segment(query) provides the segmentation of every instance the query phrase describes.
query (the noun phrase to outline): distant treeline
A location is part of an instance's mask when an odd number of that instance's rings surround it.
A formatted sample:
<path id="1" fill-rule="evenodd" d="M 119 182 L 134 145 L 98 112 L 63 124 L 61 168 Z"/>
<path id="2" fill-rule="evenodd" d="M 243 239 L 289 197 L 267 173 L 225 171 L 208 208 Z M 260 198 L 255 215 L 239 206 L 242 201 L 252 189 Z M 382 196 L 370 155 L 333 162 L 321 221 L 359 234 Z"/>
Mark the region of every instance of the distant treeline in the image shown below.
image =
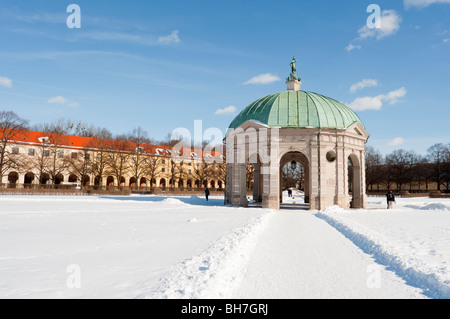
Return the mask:
<path id="1" fill-rule="evenodd" d="M 425 156 L 420 155 L 413 151 L 408 151 L 401 149 L 396 150 L 386 156 L 382 156 L 379 151 L 370 146 L 366 148 L 366 183 L 367 191 L 372 191 L 390 189 L 398 191 L 423 191 L 427 192 L 435 190 L 446 192 L 450 192 L 450 143 L 446 144 L 438 143 L 430 147 Z"/>

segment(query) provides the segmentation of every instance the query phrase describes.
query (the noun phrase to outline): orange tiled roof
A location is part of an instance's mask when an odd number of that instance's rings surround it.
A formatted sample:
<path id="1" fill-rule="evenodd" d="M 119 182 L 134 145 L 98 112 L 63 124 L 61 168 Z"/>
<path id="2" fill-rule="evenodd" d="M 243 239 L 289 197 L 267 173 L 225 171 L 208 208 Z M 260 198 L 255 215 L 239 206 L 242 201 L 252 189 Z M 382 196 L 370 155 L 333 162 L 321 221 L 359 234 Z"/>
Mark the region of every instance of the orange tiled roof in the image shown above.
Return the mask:
<path id="1" fill-rule="evenodd" d="M 88 137 L 84 137 L 69 135 L 63 135 L 52 133 L 47 133 L 32 131 L 19 131 L 14 137 L 14 143 L 20 144 L 37 145 L 41 145 L 45 139 L 48 139 L 49 144 L 57 144 L 61 146 L 61 148 L 78 149 L 101 149 L 110 148 L 111 150 L 131 152 L 135 150 L 138 144 L 126 141 L 106 140 Z M 173 147 L 147 144 L 142 144 L 141 146 L 146 154 L 171 157 L 172 148 Z M 195 153 L 199 158 L 204 151 L 192 149 L 191 152 Z M 211 155 L 216 156 L 221 154 L 216 152 L 211 152 Z M 1 130 L 0 132 L 0 140 L 3 138 Z"/>

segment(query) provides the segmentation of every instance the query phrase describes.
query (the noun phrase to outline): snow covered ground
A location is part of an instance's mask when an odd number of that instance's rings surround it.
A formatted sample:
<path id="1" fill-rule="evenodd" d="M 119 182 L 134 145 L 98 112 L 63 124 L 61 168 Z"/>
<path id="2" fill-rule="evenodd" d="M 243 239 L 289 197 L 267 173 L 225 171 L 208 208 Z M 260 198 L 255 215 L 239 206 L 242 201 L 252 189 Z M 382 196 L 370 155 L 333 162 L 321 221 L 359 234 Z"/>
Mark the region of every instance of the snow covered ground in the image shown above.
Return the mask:
<path id="1" fill-rule="evenodd" d="M 450 298 L 450 200 L 422 198 L 398 199 L 394 210 L 386 210 L 384 198 L 369 197 L 367 210 L 343 210 L 337 207 L 331 207 L 321 212 L 290 209 L 277 212 L 256 208 L 235 208 L 224 206 L 222 197 L 212 197 L 207 203 L 204 198 L 190 197 L 130 196 L 124 197 L 0 196 L 0 298 L 257 298 Z M 294 198 L 285 199 L 297 204 L 302 201 L 301 194 L 294 194 Z"/>
<path id="2" fill-rule="evenodd" d="M 369 209 L 345 211 L 337 207 L 331 207 L 316 215 L 326 221 L 366 253 L 372 255 L 379 264 L 386 266 L 410 285 L 421 288 L 425 296 L 432 298 L 450 298 L 450 200 L 422 198 L 397 199 L 396 207 L 392 210 L 384 210 L 385 200 L 381 198 L 369 198 Z"/>

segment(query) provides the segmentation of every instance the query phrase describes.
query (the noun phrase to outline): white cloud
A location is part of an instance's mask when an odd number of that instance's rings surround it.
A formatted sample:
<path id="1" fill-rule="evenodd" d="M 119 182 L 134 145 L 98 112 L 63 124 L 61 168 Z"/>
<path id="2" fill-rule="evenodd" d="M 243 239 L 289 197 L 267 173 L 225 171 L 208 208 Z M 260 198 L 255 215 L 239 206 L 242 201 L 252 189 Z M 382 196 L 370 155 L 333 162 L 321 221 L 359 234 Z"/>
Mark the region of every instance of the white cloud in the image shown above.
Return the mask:
<path id="1" fill-rule="evenodd" d="M 86 32 L 81 34 L 77 34 L 71 39 L 72 41 L 80 39 L 85 39 L 99 41 L 116 41 L 131 42 L 135 43 L 144 44 L 151 43 L 151 41 L 140 35 L 127 33 L 115 32 L 91 31 L 93 32 Z"/>
<path id="2" fill-rule="evenodd" d="M 237 112 L 235 111 L 237 110 L 235 106 L 229 106 L 227 107 L 222 109 L 218 109 L 215 113 L 215 115 L 219 115 L 230 114 Z"/>
<path id="3" fill-rule="evenodd" d="M 79 103 L 73 101 L 69 101 L 69 100 L 62 96 L 58 96 L 51 98 L 46 102 L 54 104 L 59 104 L 66 105 L 66 104 L 70 107 L 78 107 L 79 105 Z"/>
<path id="4" fill-rule="evenodd" d="M 380 24 L 380 28 L 370 28 L 366 25 L 358 30 L 359 36 L 358 40 L 360 40 L 368 38 L 375 37 L 379 39 L 395 34 L 400 28 L 400 24 L 402 21 L 402 17 L 394 10 L 384 10 L 381 15 Z"/>
<path id="5" fill-rule="evenodd" d="M 443 43 L 447 43 L 450 42 L 450 38 L 445 38 L 447 39 L 443 39 Z"/>
<path id="6" fill-rule="evenodd" d="M 398 103 L 400 98 L 404 97 L 406 95 L 407 91 L 405 87 L 403 87 L 399 89 L 394 91 L 389 92 L 387 95 L 381 95 L 382 100 L 386 101 L 387 102 L 391 105 Z"/>
<path id="7" fill-rule="evenodd" d="M 158 38 L 158 42 L 162 44 L 166 44 L 166 45 L 174 43 L 178 43 L 181 41 L 178 35 L 179 33 L 179 31 L 178 30 L 174 30 L 170 35 Z"/>
<path id="8" fill-rule="evenodd" d="M 109 41 L 124 42 L 133 43 L 146 46 L 164 45 L 168 45 L 177 43 L 181 42 L 179 35 L 179 31 L 175 30 L 170 34 L 166 36 L 161 36 L 159 37 L 151 34 L 135 33 L 113 32 L 96 31 L 86 32 L 74 34 L 72 37 L 68 38 L 68 41 L 90 40 L 99 41 Z"/>
<path id="9" fill-rule="evenodd" d="M 378 86 L 378 81 L 374 79 L 363 79 L 362 81 L 352 85 L 350 89 L 350 92 L 353 93 L 359 90 L 363 89 L 367 87 L 373 87 Z"/>
<path id="10" fill-rule="evenodd" d="M 402 137 L 399 137 L 395 138 L 387 143 L 387 146 L 398 146 L 404 144 L 404 139 Z"/>
<path id="11" fill-rule="evenodd" d="M 80 104 L 74 101 L 70 101 L 64 97 L 62 96 L 57 96 L 52 98 L 51 98 L 46 102 L 54 104 L 68 105 L 70 107 L 78 107 L 79 105 Z"/>
<path id="12" fill-rule="evenodd" d="M 276 82 L 280 80 L 281 79 L 277 76 L 267 73 L 268 74 L 263 74 L 256 76 L 249 80 L 244 83 L 244 85 L 255 84 L 268 84 Z"/>
<path id="13" fill-rule="evenodd" d="M 349 105 L 350 108 L 356 111 L 373 110 L 380 110 L 383 105 L 383 102 L 381 98 L 377 97 L 362 97 L 356 99 L 351 103 Z"/>
<path id="14" fill-rule="evenodd" d="M 361 45 L 357 45 L 349 44 L 345 49 L 346 51 L 351 52 L 353 50 L 357 49 L 361 49 L 362 47 Z"/>
<path id="15" fill-rule="evenodd" d="M 435 3 L 450 3 L 450 0 L 404 0 L 404 4 L 406 8 L 414 7 L 423 8 Z"/>
<path id="16" fill-rule="evenodd" d="M 16 10 L 4 9 L 3 11 L 11 18 L 19 21 L 32 24 L 37 23 L 50 23 L 54 24 L 63 23 L 66 21 L 67 17 L 64 13 L 50 13 L 41 11 L 33 12 L 26 12 L 20 11 L 20 13 Z"/>
<path id="17" fill-rule="evenodd" d="M 0 86 L 4 86 L 8 88 L 12 88 L 12 80 L 6 77 L 0 77 Z"/>
<path id="18" fill-rule="evenodd" d="M 356 99 L 351 103 L 349 105 L 350 108 L 356 111 L 373 110 L 380 110 L 385 102 L 391 105 L 398 103 L 400 98 L 406 96 L 407 90 L 403 87 L 397 90 L 392 91 L 385 95 L 381 95 L 374 97 L 361 97 Z"/>
<path id="19" fill-rule="evenodd" d="M 48 104 L 49 103 L 63 104 L 63 105 L 67 103 L 67 99 L 62 96 L 59 96 L 51 98 L 48 100 Z"/>

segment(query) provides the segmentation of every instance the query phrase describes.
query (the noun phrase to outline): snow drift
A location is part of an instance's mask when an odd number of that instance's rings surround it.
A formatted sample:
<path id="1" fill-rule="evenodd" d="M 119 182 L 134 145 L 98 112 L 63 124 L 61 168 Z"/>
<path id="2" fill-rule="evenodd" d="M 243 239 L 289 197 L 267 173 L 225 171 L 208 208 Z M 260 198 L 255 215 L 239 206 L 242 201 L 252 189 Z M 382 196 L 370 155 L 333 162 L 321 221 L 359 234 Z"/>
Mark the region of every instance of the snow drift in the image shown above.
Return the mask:
<path id="1" fill-rule="evenodd" d="M 449 228 L 442 229 L 443 225 L 449 225 L 450 220 L 447 205 L 439 203 L 430 203 L 421 205 L 402 205 L 402 208 L 389 211 L 384 209 L 377 212 L 372 212 L 368 210 L 346 211 L 336 206 L 332 206 L 318 213 L 317 217 L 323 219 L 368 254 L 374 256 L 378 263 L 386 266 L 411 285 L 423 289 L 424 294 L 432 298 L 450 298 L 450 269 L 447 265 L 450 260 L 450 254 L 448 250 L 448 235 Z M 417 225 L 419 219 L 414 216 L 425 210 L 431 212 L 435 213 L 422 223 Z M 436 232 L 440 227 L 444 232 L 444 236 L 447 235 L 444 245 L 438 245 L 438 238 Z M 378 224 L 371 224 L 368 218 L 379 218 Z M 384 224 L 379 220 L 383 220 L 390 225 Z M 414 211 L 404 209 L 404 208 L 414 209 Z M 434 237 L 430 231 L 435 231 Z M 423 245 L 428 241 L 427 247 Z"/>

